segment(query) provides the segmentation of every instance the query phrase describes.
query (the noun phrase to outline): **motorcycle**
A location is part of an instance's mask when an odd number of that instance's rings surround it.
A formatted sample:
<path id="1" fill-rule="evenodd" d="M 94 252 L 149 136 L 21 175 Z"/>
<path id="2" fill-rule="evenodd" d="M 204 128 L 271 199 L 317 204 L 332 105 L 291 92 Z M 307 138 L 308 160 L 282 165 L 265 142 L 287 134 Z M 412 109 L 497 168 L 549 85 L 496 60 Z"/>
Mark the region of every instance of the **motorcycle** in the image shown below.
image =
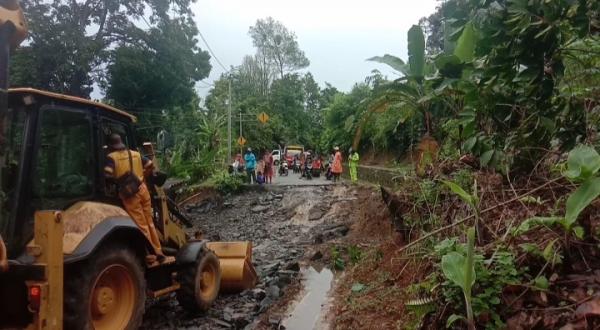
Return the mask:
<path id="1" fill-rule="evenodd" d="M 326 172 L 325 176 L 326 180 L 332 180 L 333 176 L 332 169 L 332 163 L 330 162 L 328 162 L 325 167 L 326 167 Z"/>
<path id="2" fill-rule="evenodd" d="M 301 169 L 300 168 L 300 160 L 296 159 L 295 161 L 294 159 L 293 172 L 294 173 L 299 173 Z"/>
<path id="3" fill-rule="evenodd" d="M 282 176 L 288 176 L 289 172 L 288 170 L 288 166 L 287 162 L 284 161 L 283 163 L 282 161 L 279 167 L 279 175 Z"/>
<path id="4" fill-rule="evenodd" d="M 313 167 L 313 163 L 308 161 L 305 167 L 305 172 L 303 176 L 305 176 L 307 180 L 311 180 L 312 178 Z"/>

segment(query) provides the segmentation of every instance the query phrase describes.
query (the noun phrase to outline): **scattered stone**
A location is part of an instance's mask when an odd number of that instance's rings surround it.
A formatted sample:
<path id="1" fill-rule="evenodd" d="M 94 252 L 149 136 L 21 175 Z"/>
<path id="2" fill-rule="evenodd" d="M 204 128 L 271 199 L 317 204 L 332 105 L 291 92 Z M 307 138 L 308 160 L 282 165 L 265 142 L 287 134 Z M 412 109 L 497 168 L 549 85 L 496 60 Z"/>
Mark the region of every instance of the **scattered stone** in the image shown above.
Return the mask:
<path id="1" fill-rule="evenodd" d="M 254 207 L 250 210 L 255 213 L 260 213 L 265 211 L 269 209 L 271 207 L 267 205 L 259 205 Z"/>
<path id="2" fill-rule="evenodd" d="M 316 235 L 315 235 L 314 239 L 314 243 L 317 244 L 321 244 L 325 241 L 324 240 L 323 234 L 318 234 Z"/>
<path id="3" fill-rule="evenodd" d="M 272 274 L 276 272 L 279 268 L 280 267 L 280 263 L 278 262 L 270 264 L 269 264 L 263 267 L 263 271 L 268 274 Z"/>
<path id="4" fill-rule="evenodd" d="M 273 301 L 270 297 L 266 297 L 268 298 L 263 299 L 260 304 L 259 313 L 263 313 L 265 311 L 272 305 Z"/>
<path id="5" fill-rule="evenodd" d="M 231 324 L 221 320 L 214 318 L 209 318 L 209 320 L 218 325 L 224 328 L 228 328 L 228 329 L 232 327 Z"/>
<path id="6" fill-rule="evenodd" d="M 324 212 L 323 211 L 320 207 L 315 206 L 311 208 L 309 212 L 308 219 L 310 221 L 314 221 L 319 220 L 324 216 Z"/>
<path id="7" fill-rule="evenodd" d="M 266 297 L 266 293 L 265 290 L 258 288 L 256 288 L 251 291 L 252 292 L 252 296 L 257 300 L 261 300 L 265 298 Z"/>
<path id="8" fill-rule="evenodd" d="M 233 322 L 235 325 L 235 326 L 237 329 L 245 327 L 246 325 L 250 323 L 250 320 L 248 319 L 248 315 L 243 313 L 237 313 L 232 316 Z"/>
<path id="9" fill-rule="evenodd" d="M 323 256 L 322 252 L 319 250 L 318 250 L 311 256 L 310 260 L 313 261 L 320 260 Z"/>
<path id="10" fill-rule="evenodd" d="M 278 298 L 280 295 L 280 289 L 279 287 L 275 285 L 272 285 L 267 288 L 266 293 L 270 298 Z"/>
<path id="11" fill-rule="evenodd" d="M 289 270 L 297 272 L 300 271 L 300 266 L 298 262 L 291 262 L 293 263 L 289 263 L 285 268 L 285 270 Z"/>
<path id="12" fill-rule="evenodd" d="M 220 295 L 211 308 L 205 316 L 185 314 L 173 299 L 173 304 L 162 301 L 150 307 L 143 324 L 143 329 L 154 330 L 167 328 L 180 329 L 192 328 L 201 329 L 253 329 L 259 326 L 261 317 L 274 304 L 280 302 L 288 284 L 298 281 L 300 268 L 299 259 L 305 257 L 314 260 L 323 259 L 323 253 L 313 250 L 309 253 L 304 253 L 316 243 L 320 243 L 343 235 L 348 232 L 348 226 L 339 224 L 346 222 L 351 223 L 352 209 L 348 207 L 348 219 L 337 213 L 329 219 L 329 214 L 332 202 L 339 198 L 322 193 L 331 189 L 319 187 L 312 191 L 307 188 L 288 188 L 269 191 L 252 190 L 248 193 L 236 194 L 225 197 L 226 200 L 206 200 L 183 206 L 195 227 L 185 230 L 190 235 L 197 231 L 204 232 L 204 238 L 216 241 L 248 240 L 253 242 L 252 260 L 259 277 L 257 286 L 240 294 Z M 313 223 L 309 226 L 305 223 L 296 223 L 291 221 L 293 215 L 303 215 L 304 219 L 312 216 L 313 221 L 327 217 L 326 221 Z M 276 322 L 272 329 L 284 329 L 281 323 L 285 316 L 275 314 Z"/>
<path id="13" fill-rule="evenodd" d="M 277 283 L 277 287 L 282 288 L 283 288 L 290 284 L 294 276 L 281 276 L 280 278 L 279 276 Z"/>

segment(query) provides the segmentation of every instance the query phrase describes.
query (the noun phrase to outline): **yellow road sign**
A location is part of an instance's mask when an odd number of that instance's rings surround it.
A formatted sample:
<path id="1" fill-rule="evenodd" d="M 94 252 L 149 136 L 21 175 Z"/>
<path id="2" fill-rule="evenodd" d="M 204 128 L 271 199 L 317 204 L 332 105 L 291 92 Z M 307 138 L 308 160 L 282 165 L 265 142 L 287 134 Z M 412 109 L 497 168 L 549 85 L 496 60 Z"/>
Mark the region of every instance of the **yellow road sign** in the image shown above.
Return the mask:
<path id="1" fill-rule="evenodd" d="M 263 124 L 265 124 L 269 119 L 270 118 L 269 115 L 264 112 L 263 112 L 258 115 L 258 120 Z"/>
<path id="2" fill-rule="evenodd" d="M 243 146 L 244 145 L 246 144 L 247 140 L 242 136 L 240 136 L 237 141 L 239 145 Z"/>

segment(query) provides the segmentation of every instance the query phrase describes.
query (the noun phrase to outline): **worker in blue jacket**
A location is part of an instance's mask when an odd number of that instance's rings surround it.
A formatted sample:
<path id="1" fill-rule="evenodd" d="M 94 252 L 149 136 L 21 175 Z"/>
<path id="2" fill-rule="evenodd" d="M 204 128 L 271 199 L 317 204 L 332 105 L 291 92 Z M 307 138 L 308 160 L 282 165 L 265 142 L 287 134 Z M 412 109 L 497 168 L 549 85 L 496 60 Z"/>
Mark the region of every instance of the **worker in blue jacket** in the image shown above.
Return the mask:
<path id="1" fill-rule="evenodd" d="M 244 158 L 246 165 L 246 170 L 248 178 L 249 183 L 253 183 L 256 182 L 256 175 L 255 171 L 256 167 L 256 158 L 254 154 L 252 153 L 252 149 L 248 148 Z"/>

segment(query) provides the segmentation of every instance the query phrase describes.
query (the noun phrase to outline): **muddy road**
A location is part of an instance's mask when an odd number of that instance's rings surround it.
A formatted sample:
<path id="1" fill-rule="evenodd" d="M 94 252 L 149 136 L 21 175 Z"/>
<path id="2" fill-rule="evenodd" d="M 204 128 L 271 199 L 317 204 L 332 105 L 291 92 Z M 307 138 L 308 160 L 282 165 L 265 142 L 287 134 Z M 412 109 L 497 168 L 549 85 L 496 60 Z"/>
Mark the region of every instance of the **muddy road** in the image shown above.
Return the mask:
<path id="1" fill-rule="evenodd" d="M 203 315 L 190 315 L 178 306 L 176 299 L 162 299 L 148 303 L 142 329 L 310 329 L 314 327 L 326 328 L 325 320 L 319 314 L 334 275 L 326 268 L 317 271 L 309 264 L 317 264 L 326 251 L 320 251 L 316 246 L 342 239 L 347 233 L 358 212 L 354 210 L 357 193 L 354 188 L 343 185 L 318 185 L 319 181 L 315 181 L 310 185 L 300 186 L 301 182 L 290 185 L 274 185 L 266 187 L 252 187 L 242 194 L 226 197 L 208 193 L 199 200 L 188 203 L 183 207 L 196 227 L 190 231 L 201 230 L 208 239 L 215 241 L 253 241 L 253 263 L 259 276 L 259 284 L 253 289 L 237 294 L 221 294 L 210 311 Z M 307 301 L 305 297 L 306 285 L 313 286 L 317 294 Z"/>

